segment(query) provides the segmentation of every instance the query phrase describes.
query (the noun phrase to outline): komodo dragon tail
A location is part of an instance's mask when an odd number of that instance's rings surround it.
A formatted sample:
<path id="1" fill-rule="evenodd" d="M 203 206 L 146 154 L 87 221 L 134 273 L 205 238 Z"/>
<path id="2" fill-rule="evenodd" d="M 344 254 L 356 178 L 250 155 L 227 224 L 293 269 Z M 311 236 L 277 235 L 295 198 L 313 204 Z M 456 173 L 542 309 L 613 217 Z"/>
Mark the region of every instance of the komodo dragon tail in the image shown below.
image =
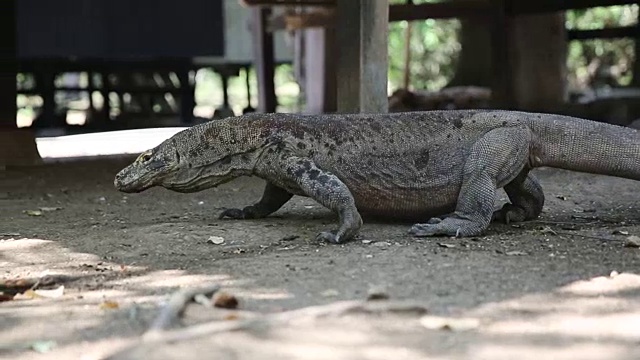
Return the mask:
<path id="1" fill-rule="evenodd" d="M 530 114 L 529 122 L 530 126 L 537 138 L 534 142 L 532 150 L 532 162 L 535 167 L 545 166 L 582 172 L 607 175 L 631 179 L 640 180 L 640 131 L 630 128 L 565 116 L 553 115 Z"/>

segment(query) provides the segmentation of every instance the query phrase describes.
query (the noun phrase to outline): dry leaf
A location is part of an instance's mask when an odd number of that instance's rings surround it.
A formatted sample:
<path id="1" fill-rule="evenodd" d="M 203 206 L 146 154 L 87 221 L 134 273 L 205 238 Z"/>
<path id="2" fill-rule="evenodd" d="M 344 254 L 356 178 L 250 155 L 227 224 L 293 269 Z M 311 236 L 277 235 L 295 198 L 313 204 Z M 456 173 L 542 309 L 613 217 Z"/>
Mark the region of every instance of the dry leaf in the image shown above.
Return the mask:
<path id="1" fill-rule="evenodd" d="M 30 345 L 31 349 L 39 353 L 45 353 L 50 351 L 58 345 L 55 341 L 36 341 Z"/>
<path id="2" fill-rule="evenodd" d="M 326 297 L 335 297 L 339 295 L 339 293 L 337 290 L 333 289 L 329 289 L 324 291 L 321 293 L 321 296 Z"/>
<path id="3" fill-rule="evenodd" d="M 40 210 L 25 210 L 22 212 L 30 216 L 42 216 L 43 214 L 44 213 Z"/>
<path id="4" fill-rule="evenodd" d="M 238 320 L 240 318 L 238 314 L 234 313 L 227 315 L 222 319 L 230 321 L 234 320 Z"/>
<path id="5" fill-rule="evenodd" d="M 34 293 L 40 297 L 45 298 L 58 298 L 63 296 L 64 294 L 64 285 L 60 285 L 58 288 L 49 290 L 41 289 L 33 290 Z"/>
<path id="6" fill-rule="evenodd" d="M 237 308 L 238 304 L 239 304 L 238 299 L 234 296 L 230 294 L 224 292 L 220 292 L 215 295 L 213 300 L 214 306 L 218 308 L 233 309 Z"/>
<path id="7" fill-rule="evenodd" d="M 100 309 L 118 309 L 119 307 L 119 303 L 115 301 L 107 300 L 105 301 L 99 305 Z"/>
<path id="8" fill-rule="evenodd" d="M 438 246 L 445 248 L 455 248 L 456 246 L 455 244 L 441 243 L 437 243 Z"/>
<path id="9" fill-rule="evenodd" d="M 14 300 L 30 300 L 38 298 L 42 298 L 32 290 L 26 290 L 25 292 L 17 294 L 14 296 Z"/>
<path id="10" fill-rule="evenodd" d="M 522 256 L 527 255 L 527 253 L 522 251 L 511 251 L 504 253 L 508 256 Z"/>
<path id="11" fill-rule="evenodd" d="M 40 207 L 39 210 L 43 212 L 50 212 L 60 210 L 62 210 L 62 207 Z"/>

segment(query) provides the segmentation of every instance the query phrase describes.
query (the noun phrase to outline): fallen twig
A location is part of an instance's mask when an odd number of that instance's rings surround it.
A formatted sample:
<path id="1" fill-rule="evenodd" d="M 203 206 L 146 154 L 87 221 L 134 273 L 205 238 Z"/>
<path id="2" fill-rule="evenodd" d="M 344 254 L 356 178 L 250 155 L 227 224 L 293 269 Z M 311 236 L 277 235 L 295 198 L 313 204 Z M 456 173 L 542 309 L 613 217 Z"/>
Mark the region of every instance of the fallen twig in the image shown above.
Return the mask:
<path id="1" fill-rule="evenodd" d="M 189 302 L 193 301 L 194 297 L 198 295 L 211 296 L 220 289 L 220 285 L 214 285 L 203 288 L 189 289 L 181 290 L 172 295 L 166 305 L 161 309 L 160 313 L 153 322 L 147 332 L 143 335 L 143 339 L 156 337 L 158 333 L 170 327 L 181 316 Z"/>
<path id="2" fill-rule="evenodd" d="M 127 358 L 126 354 L 135 351 L 138 347 L 154 343 L 161 343 L 183 341 L 230 331 L 246 330 L 285 324 L 298 320 L 306 320 L 332 316 L 341 316 L 356 313 L 416 313 L 423 316 L 427 311 L 427 306 L 413 302 L 365 301 L 345 301 L 326 305 L 310 307 L 273 314 L 264 315 L 251 319 L 208 322 L 191 326 L 187 328 L 163 331 L 168 320 L 160 320 L 167 317 L 169 313 L 176 314 L 177 306 L 173 306 L 174 311 L 168 311 L 169 305 L 163 309 L 163 315 L 158 317 L 149 331 L 142 337 L 142 341 L 115 354 L 111 355 L 106 359 Z M 176 294 L 173 298 L 178 302 L 178 298 L 185 300 L 185 296 Z M 192 291 L 184 294 L 195 296 L 199 291 Z"/>
<path id="3" fill-rule="evenodd" d="M 579 237 L 603 241 L 621 241 L 621 239 L 603 237 L 586 235 L 577 233 L 573 233 L 562 231 L 556 231 L 555 230 L 556 234 L 561 235 Z"/>

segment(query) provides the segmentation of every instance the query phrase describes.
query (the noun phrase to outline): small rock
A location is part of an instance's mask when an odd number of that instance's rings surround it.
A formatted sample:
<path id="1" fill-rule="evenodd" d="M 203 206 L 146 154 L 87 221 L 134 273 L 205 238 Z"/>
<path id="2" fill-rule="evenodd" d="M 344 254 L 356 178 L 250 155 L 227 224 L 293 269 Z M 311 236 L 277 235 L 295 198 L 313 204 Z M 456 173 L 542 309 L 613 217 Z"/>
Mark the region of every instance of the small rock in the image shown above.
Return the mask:
<path id="1" fill-rule="evenodd" d="M 225 292 L 221 292 L 214 295 L 213 299 L 213 303 L 215 307 L 219 308 L 232 309 L 236 309 L 239 303 L 238 299 L 234 296 Z"/>
<path id="2" fill-rule="evenodd" d="M 556 196 L 556 198 L 561 200 L 566 201 L 567 199 L 567 197 L 566 196 L 558 195 L 560 196 Z"/>
<path id="3" fill-rule="evenodd" d="M 611 272 L 609 276 L 611 278 L 617 277 L 619 274 L 619 272 L 618 272 L 614 270 L 614 271 Z"/>
<path id="4" fill-rule="evenodd" d="M 522 251 L 509 251 L 505 253 L 505 255 L 510 256 L 522 256 L 527 255 L 527 253 Z"/>
<path id="5" fill-rule="evenodd" d="M 391 243 L 384 241 L 380 242 L 377 242 L 373 243 L 373 246 L 382 247 L 388 247 L 392 244 Z"/>
<path id="6" fill-rule="evenodd" d="M 632 236 L 627 237 L 626 241 L 624 245 L 625 247 L 634 248 L 640 248 L 640 237 L 634 235 Z"/>
<path id="7" fill-rule="evenodd" d="M 216 236 L 210 236 L 207 241 L 207 242 L 211 244 L 220 245 L 224 243 L 225 241 L 226 240 L 222 237 Z"/>
<path id="8" fill-rule="evenodd" d="M 374 241 L 370 240 L 362 240 L 362 243 L 365 244 L 370 244 Z"/>
<path id="9" fill-rule="evenodd" d="M 385 300 L 389 299 L 389 295 L 384 288 L 380 287 L 374 287 L 370 289 L 369 290 L 367 296 L 367 301 Z"/>
<path id="10" fill-rule="evenodd" d="M 43 214 L 43 212 L 39 210 L 26 210 L 22 212 L 30 216 L 42 216 Z"/>

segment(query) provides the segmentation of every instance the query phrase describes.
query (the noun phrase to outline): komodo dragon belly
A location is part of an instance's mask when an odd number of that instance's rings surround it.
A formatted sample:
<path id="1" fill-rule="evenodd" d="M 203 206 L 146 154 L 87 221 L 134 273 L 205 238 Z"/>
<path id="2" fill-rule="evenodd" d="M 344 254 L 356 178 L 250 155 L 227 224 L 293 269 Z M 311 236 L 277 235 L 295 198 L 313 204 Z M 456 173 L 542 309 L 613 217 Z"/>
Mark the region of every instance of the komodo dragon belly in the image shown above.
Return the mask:
<path id="1" fill-rule="evenodd" d="M 456 149 L 450 149 L 448 153 L 440 154 L 435 153 L 430 158 L 413 156 L 368 159 L 365 157 L 354 159 L 350 166 L 333 166 L 332 172 L 341 179 L 349 189 L 355 200 L 357 208 L 363 216 L 368 217 L 396 220 L 419 220 L 452 212 L 455 208 L 462 181 L 464 155 Z"/>

